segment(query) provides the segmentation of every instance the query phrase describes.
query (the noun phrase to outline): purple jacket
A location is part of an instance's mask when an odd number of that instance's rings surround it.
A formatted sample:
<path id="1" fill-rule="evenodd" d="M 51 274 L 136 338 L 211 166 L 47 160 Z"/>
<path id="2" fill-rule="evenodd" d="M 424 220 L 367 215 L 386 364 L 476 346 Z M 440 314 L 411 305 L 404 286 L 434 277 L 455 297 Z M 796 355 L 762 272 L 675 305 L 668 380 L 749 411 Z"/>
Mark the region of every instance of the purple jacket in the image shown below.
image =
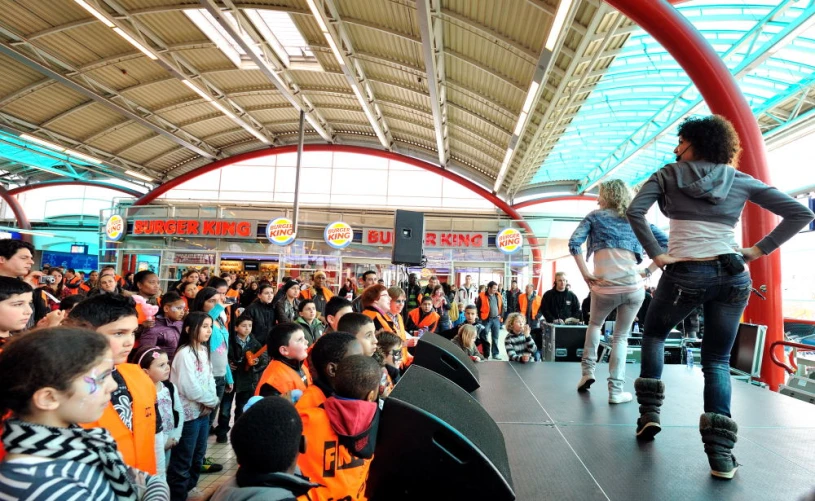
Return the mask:
<path id="1" fill-rule="evenodd" d="M 183 321 L 171 322 L 165 317 L 161 316 L 155 318 L 155 325 L 151 328 L 143 332 L 140 338 L 140 346 L 157 346 L 166 351 L 170 360 L 172 360 L 177 348 L 183 325 Z"/>

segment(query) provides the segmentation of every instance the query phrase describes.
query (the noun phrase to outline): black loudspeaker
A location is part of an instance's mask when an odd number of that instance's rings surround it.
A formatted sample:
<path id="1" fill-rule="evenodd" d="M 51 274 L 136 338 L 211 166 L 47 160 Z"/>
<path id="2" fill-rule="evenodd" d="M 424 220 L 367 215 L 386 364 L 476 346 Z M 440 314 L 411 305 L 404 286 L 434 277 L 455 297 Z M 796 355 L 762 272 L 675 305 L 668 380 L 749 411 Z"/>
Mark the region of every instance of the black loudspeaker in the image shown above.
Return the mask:
<path id="1" fill-rule="evenodd" d="M 401 210 L 396 210 L 395 218 L 393 248 L 392 253 L 392 264 L 396 264 L 413 265 L 417 266 L 423 264 L 424 213 Z"/>
<path id="2" fill-rule="evenodd" d="M 514 500 L 515 496 L 503 434 L 495 422 L 472 396 L 447 379 L 414 363 L 408 370 L 385 401 L 381 415 L 374 458 L 371 465 L 367 483 L 367 496 L 371 501 L 434 500 L 486 500 L 495 501 Z"/>
<path id="3" fill-rule="evenodd" d="M 466 355 L 462 349 L 447 339 L 437 334 L 427 333 L 421 337 L 415 349 L 413 364 L 421 366 L 445 377 L 469 393 L 480 387 L 479 376 L 475 363 Z"/>

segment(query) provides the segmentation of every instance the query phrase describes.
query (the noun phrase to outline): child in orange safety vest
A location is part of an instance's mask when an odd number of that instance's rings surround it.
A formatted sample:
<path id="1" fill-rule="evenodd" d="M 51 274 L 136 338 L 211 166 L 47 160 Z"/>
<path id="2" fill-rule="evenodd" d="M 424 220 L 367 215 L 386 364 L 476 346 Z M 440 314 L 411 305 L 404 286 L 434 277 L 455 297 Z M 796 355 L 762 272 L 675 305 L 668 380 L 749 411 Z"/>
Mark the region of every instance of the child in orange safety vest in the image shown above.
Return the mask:
<path id="1" fill-rule="evenodd" d="M 87 298 L 72 309 L 65 324 L 88 328 L 105 335 L 110 343 L 115 367 L 112 375 L 118 386 L 112 393 L 110 401 L 99 420 L 81 425 L 86 428 L 102 427 L 108 430 L 116 442 L 118 449 L 127 465 L 154 475 L 156 471 L 155 439 L 158 416 L 155 410 L 157 397 L 155 384 L 137 364 L 126 363 L 135 341 L 134 333 L 138 327 L 136 307 L 132 299 L 120 295 L 102 294 Z"/>
<path id="2" fill-rule="evenodd" d="M 411 332 L 423 330 L 426 332 L 436 332 L 438 327 L 440 316 L 433 310 L 432 297 L 426 294 L 422 299 L 420 307 L 412 310 L 408 314 L 408 321 L 407 330 Z"/>
<path id="3" fill-rule="evenodd" d="M 303 475 L 321 486 L 312 489 L 308 494 L 311 501 L 347 500 L 366 500 L 365 492 L 368 472 L 373 456 L 379 420 L 379 408 L 377 404 L 381 375 L 380 365 L 372 358 L 364 355 L 354 355 L 342 359 L 337 367 L 337 373 L 334 383 L 336 393 L 319 406 L 300 410 L 307 451 L 298 458 L 298 465 Z"/>
<path id="4" fill-rule="evenodd" d="M 303 328 L 298 324 L 288 322 L 279 324 L 272 329 L 267 340 L 267 351 L 272 360 L 261 376 L 255 391 L 255 396 L 284 396 L 292 401 L 296 401 L 312 382 L 310 374 L 302 365 L 308 354 L 308 345 Z"/>
<path id="5" fill-rule="evenodd" d="M 334 394 L 334 380 L 336 376 L 337 366 L 341 360 L 348 356 L 363 354 L 362 346 L 353 335 L 346 332 L 331 332 L 320 337 L 311 348 L 309 353 L 308 364 L 313 382 L 304 392 L 302 396 L 296 403 L 296 407 L 300 410 L 318 406 L 324 403 L 326 399 Z"/>

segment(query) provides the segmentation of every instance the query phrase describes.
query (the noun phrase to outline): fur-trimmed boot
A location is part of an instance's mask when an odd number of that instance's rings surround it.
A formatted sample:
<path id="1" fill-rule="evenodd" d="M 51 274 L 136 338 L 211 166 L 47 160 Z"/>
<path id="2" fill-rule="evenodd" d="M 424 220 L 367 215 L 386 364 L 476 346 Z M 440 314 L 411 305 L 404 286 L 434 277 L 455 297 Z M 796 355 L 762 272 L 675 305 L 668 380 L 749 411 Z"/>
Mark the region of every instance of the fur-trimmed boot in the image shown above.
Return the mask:
<path id="1" fill-rule="evenodd" d="M 732 454 L 732 450 L 737 440 L 738 427 L 735 421 L 724 415 L 713 413 L 705 413 L 700 416 L 700 431 L 705 451 L 707 455 L 712 475 L 724 479 L 732 479 L 739 466 L 735 458 Z"/>
<path id="2" fill-rule="evenodd" d="M 640 439 L 653 439 L 655 435 L 661 431 L 660 418 L 660 408 L 664 399 L 665 385 L 661 380 L 652 378 L 637 378 L 634 383 L 637 400 L 640 406 L 640 417 L 637 422 L 636 436 Z"/>

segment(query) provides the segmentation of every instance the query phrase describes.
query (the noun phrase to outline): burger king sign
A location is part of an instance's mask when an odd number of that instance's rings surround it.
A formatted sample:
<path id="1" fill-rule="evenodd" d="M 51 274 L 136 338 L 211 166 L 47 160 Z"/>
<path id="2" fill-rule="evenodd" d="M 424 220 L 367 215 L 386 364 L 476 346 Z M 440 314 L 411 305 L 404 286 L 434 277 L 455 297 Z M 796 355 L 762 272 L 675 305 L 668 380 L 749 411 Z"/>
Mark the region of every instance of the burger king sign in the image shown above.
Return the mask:
<path id="1" fill-rule="evenodd" d="M 351 244 L 353 239 L 353 230 L 351 226 L 346 223 L 339 221 L 329 224 L 324 231 L 324 239 L 329 246 L 335 249 L 341 249 L 345 248 Z"/>
<path id="2" fill-rule="evenodd" d="M 113 241 L 120 241 L 126 233 L 126 223 L 123 217 L 119 215 L 113 215 L 106 221 L 105 232 L 108 240 Z"/>
<path id="3" fill-rule="evenodd" d="M 293 221 L 287 218 L 277 218 L 270 221 L 269 222 L 266 227 L 266 235 L 269 241 L 275 245 L 284 246 L 288 245 L 294 241 L 296 236 L 294 232 Z"/>
<path id="4" fill-rule="evenodd" d="M 506 228 L 499 233 L 496 237 L 496 247 L 502 252 L 506 254 L 513 254 L 522 248 L 523 244 L 523 237 L 519 230 L 512 228 Z"/>

